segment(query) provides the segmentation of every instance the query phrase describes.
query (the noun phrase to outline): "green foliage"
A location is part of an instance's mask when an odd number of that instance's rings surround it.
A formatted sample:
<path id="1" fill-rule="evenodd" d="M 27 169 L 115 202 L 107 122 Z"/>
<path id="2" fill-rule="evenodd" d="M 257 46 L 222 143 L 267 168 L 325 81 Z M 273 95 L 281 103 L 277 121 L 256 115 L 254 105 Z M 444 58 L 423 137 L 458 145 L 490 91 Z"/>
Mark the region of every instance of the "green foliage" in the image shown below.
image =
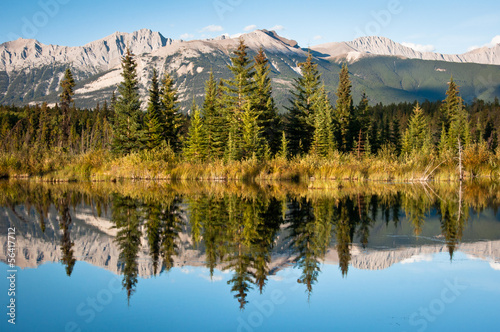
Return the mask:
<path id="1" fill-rule="evenodd" d="M 149 100 L 148 105 L 147 112 L 145 116 L 144 123 L 146 128 L 147 144 L 147 149 L 153 149 L 161 144 L 164 138 L 163 135 L 163 126 L 159 119 L 162 119 L 160 98 L 160 94 L 159 83 L 157 73 L 154 68 L 152 78 L 151 87 L 149 90 Z"/>
<path id="2" fill-rule="evenodd" d="M 315 102 L 315 114 L 314 133 L 312 147 L 312 153 L 319 157 L 326 157 L 332 154 L 335 148 L 333 114 L 333 109 L 326 94 L 324 86 L 317 92 L 319 93 L 314 97 L 318 99 Z"/>
<path id="3" fill-rule="evenodd" d="M 353 109 L 353 102 L 351 92 L 352 85 L 349 78 L 349 73 L 347 64 L 343 63 L 339 76 L 339 84 L 336 95 L 337 95 L 337 101 L 335 111 L 336 120 L 338 124 L 338 132 L 337 136 L 340 143 L 340 151 L 347 152 L 352 148 L 350 131 Z"/>
<path id="4" fill-rule="evenodd" d="M 181 138 L 180 136 L 183 123 L 183 119 L 179 109 L 178 94 L 174 80 L 168 73 L 166 73 L 162 85 L 160 97 L 161 99 L 161 116 L 159 120 L 163 128 L 163 138 L 172 148 L 176 152 L 180 151 L 181 143 Z"/>
<path id="5" fill-rule="evenodd" d="M 122 74 L 123 80 L 118 88 L 119 96 L 115 105 L 114 134 L 112 145 L 112 150 L 117 154 L 127 154 L 132 152 L 141 150 L 144 146 L 146 142 L 146 136 L 143 128 L 142 121 L 141 103 L 139 97 L 137 76 L 136 69 L 137 65 L 130 50 L 128 47 L 126 53 L 122 60 Z"/>
<path id="6" fill-rule="evenodd" d="M 427 119 L 422 109 L 417 103 L 413 111 L 413 114 L 411 118 L 408 126 L 403 137 L 402 154 L 415 154 L 428 153 L 431 148 L 431 140 L 428 120 Z"/>
<path id="7" fill-rule="evenodd" d="M 272 95 L 272 91 L 270 73 L 270 67 L 269 62 L 262 48 L 261 48 L 254 58 L 254 68 L 255 72 L 254 77 L 255 85 L 254 98 L 253 102 L 255 109 L 255 111 L 258 115 L 258 125 L 263 128 L 262 135 L 271 149 L 272 153 L 276 153 L 279 146 L 279 125 L 280 121 L 277 112 L 275 103 Z"/>
<path id="8" fill-rule="evenodd" d="M 209 79 L 206 83 L 205 88 L 205 97 L 202 111 L 207 134 L 208 155 L 214 159 L 220 159 L 223 157 L 225 148 L 227 141 L 227 119 L 224 113 L 224 106 L 221 100 L 222 88 L 218 86 L 216 81 L 214 78 L 212 70 Z"/>
<path id="9" fill-rule="evenodd" d="M 191 110 L 193 114 L 184 151 L 184 154 L 187 160 L 196 161 L 202 161 L 206 159 L 208 151 L 208 142 L 206 128 L 204 119 L 201 118 L 200 111 L 193 98 L 193 106 Z"/>
<path id="10" fill-rule="evenodd" d="M 313 61 L 313 57 L 310 52 L 305 62 L 298 64 L 301 70 L 302 76 L 295 79 L 293 85 L 294 89 L 290 91 L 292 97 L 290 100 L 291 105 L 288 109 L 287 123 L 286 128 L 290 146 L 290 151 L 292 155 L 297 155 L 307 153 L 311 147 L 314 130 L 314 125 L 315 117 L 314 112 L 316 105 L 314 105 L 315 96 L 321 84 L 320 79 L 321 76 L 318 70 L 318 66 Z"/>

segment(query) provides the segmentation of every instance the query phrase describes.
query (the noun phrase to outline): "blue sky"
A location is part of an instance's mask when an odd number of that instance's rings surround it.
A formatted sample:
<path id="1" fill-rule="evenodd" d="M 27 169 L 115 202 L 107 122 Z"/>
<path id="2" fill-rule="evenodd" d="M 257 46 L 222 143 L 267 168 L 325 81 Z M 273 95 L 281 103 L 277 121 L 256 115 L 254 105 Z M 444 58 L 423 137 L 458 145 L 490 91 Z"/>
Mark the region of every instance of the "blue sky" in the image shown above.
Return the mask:
<path id="1" fill-rule="evenodd" d="M 309 0 L 305 1 L 291 0 L 284 1 L 244 0 L 185 0 L 181 1 L 153 0 L 132 1 L 128 0 L 32 0 L 14 1 L 3 1 L 0 16 L 0 43 L 20 37 L 37 39 L 43 43 L 73 46 L 78 46 L 109 35 L 116 31 L 130 32 L 143 28 L 161 32 L 165 37 L 184 40 L 215 37 L 224 33 L 234 35 L 257 28 L 276 29 L 280 35 L 297 40 L 302 47 L 336 41 L 347 41 L 363 35 L 375 35 L 384 36 L 422 50 L 432 50 L 444 53 L 462 53 L 473 47 L 491 44 L 493 39 L 500 44 L 500 2 L 496 0 L 481 1 L 479 6 L 469 1 L 453 0 L 433 1 L 425 0 L 355 0 L 331 1 Z"/>

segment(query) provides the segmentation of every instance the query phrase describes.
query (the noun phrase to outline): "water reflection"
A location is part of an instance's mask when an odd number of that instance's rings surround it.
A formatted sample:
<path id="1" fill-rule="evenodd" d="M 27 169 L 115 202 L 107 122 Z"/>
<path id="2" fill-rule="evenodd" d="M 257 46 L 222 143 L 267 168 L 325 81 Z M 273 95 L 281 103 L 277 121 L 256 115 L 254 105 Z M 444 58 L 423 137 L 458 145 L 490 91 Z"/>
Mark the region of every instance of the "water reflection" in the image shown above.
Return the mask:
<path id="1" fill-rule="evenodd" d="M 175 266 L 188 264 L 189 255 L 200 255 L 212 278 L 216 269 L 232 273 L 227 283 L 241 310 L 248 304 L 248 294 L 254 289 L 262 294 L 270 276 L 289 264 L 299 271 L 297 282 L 302 286 L 310 299 L 327 255 L 336 252 L 341 275 L 347 278 L 352 259 L 353 246 L 362 250 L 372 250 L 394 246 L 396 235 L 401 236 L 402 246 L 412 246 L 440 242 L 446 245 L 451 261 L 466 232 L 472 242 L 482 240 L 489 233 L 495 241 L 500 238 L 500 226 L 497 219 L 487 223 L 473 222 L 471 217 L 486 209 L 497 211 L 499 202 L 498 189 L 495 184 L 435 185 L 373 185 L 345 184 L 328 189 L 310 189 L 305 185 L 266 186 L 246 185 L 124 183 L 112 184 L 39 184 L 27 182 L 2 182 L 0 186 L 0 203 L 6 212 L 1 224 L 11 224 L 22 231 L 18 236 L 37 239 L 41 242 L 57 243 L 61 249 L 59 256 L 68 276 L 72 274 L 75 263 L 75 239 L 104 232 L 110 236 L 117 253 L 117 270 L 122 276 L 122 284 L 129 302 L 135 290 L 140 276 L 166 274 Z M 151 267 L 147 272 L 141 271 L 139 259 L 142 251 L 148 255 Z M 472 222 L 476 223 L 473 233 L 466 231 Z M 108 266 L 112 258 L 110 253 L 103 265 Z M 93 258 L 88 254 L 77 258 L 84 260 Z M 434 218 L 439 218 L 439 227 L 434 227 Z M 481 238 L 474 238 L 474 234 L 481 234 Z"/>

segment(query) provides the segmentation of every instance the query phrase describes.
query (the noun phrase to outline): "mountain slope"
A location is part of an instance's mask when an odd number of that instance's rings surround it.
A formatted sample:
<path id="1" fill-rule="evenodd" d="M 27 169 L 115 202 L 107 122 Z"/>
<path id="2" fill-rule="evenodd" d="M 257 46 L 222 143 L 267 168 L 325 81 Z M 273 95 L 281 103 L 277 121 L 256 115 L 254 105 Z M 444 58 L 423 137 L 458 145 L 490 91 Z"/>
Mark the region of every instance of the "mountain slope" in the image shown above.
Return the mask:
<path id="1" fill-rule="evenodd" d="M 131 33 L 116 33 L 80 47 L 68 47 L 42 44 L 35 40 L 17 40 L 0 45 L 0 104 L 23 104 L 46 101 L 53 103 L 58 101 L 59 83 L 66 67 L 70 67 L 77 82 L 75 100 L 78 107 L 94 107 L 97 102 L 109 101 L 111 95 L 122 79 L 120 61 L 126 47 L 130 47 L 136 56 L 140 90 L 143 102 L 146 98 L 153 67 L 161 74 L 168 71 L 176 79 L 184 109 L 188 109 L 193 96 L 201 101 L 204 91 L 204 83 L 212 69 L 217 78 L 225 79 L 231 76 L 227 67 L 232 51 L 237 48 L 240 39 L 223 36 L 209 40 L 182 41 L 165 38 L 159 33 L 144 29 Z M 316 46 L 311 49 L 330 95 L 334 99 L 341 62 L 349 62 L 355 100 L 359 100 L 362 92 L 366 91 L 372 103 L 443 99 L 451 74 L 459 83 L 462 94 L 467 101 L 477 98 L 491 100 L 500 93 L 500 45 L 490 48 L 478 49 L 462 55 L 445 55 L 433 53 L 421 53 L 383 37 L 363 37 L 350 42 L 332 43 Z M 289 91 L 295 78 L 300 75 L 299 63 L 306 59 L 308 51 L 301 49 L 295 41 L 281 37 L 275 31 L 257 30 L 241 36 L 249 48 L 249 56 L 254 56 L 260 48 L 264 49 L 269 59 L 275 99 L 282 110 L 288 105 Z"/>
<path id="2" fill-rule="evenodd" d="M 378 56 L 376 55 L 403 57 L 403 58 L 414 59 L 452 62 L 461 63 L 472 63 L 494 65 L 500 65 L 500 43 L 491 48 L 484 47 L 462 54 L 457 54 L 453 55 L 430 52 L 420 52 L 384 37 L 371 36 L 369 37 L 362 37 L 349 42 L 331 43 L 318 45 L 311 48 L 314 51 L 319 53 L 321 57 L 333 59 L 340 59 L 345 58 L 351 62 L 355 61 L 360 58 Z"/>

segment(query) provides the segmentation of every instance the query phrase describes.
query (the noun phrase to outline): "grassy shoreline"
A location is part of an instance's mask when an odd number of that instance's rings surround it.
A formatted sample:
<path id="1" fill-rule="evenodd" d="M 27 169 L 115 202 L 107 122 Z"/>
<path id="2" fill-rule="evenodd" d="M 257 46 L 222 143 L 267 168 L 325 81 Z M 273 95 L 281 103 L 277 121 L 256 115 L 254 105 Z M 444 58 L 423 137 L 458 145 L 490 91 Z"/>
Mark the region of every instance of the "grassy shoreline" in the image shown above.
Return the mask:
<path id="1" fill-rule="evenodd" d="M 250 159 L 241 161 L 226 161 L 220 160 L 200 162 L 181 160 L 178 156 L 162 151 L 146 151 L 117 157 L 104 150 L 95 151 L 80 155 L 71 155 L 59 150 L 44 154 L 18 155 L 0 155 L 0 178 L 28 178 L 43 181 L 114 181 L 122 179 L 151 180 L 244 181 L 309 181 L 313 180 L 330 181 L 334 180 L 400 182 L 453 181 L 459 180 L 459 175 L 456 158 L 433 155 L 414 155 L 410 157 L 397 157 L 391 154 L 372 156 L 366 156 L 359 158 L 354 155 L 335 153 L 328 158 L 320 158 L 310 155 L 286 159 L 278 157 L 267 160 Z M 474 157 L 464 160 L 464 179 L 480 178 L 496 181 L 500 179 L 500 149 L 495 154 L 491 153 L 483 158 Z"/>

